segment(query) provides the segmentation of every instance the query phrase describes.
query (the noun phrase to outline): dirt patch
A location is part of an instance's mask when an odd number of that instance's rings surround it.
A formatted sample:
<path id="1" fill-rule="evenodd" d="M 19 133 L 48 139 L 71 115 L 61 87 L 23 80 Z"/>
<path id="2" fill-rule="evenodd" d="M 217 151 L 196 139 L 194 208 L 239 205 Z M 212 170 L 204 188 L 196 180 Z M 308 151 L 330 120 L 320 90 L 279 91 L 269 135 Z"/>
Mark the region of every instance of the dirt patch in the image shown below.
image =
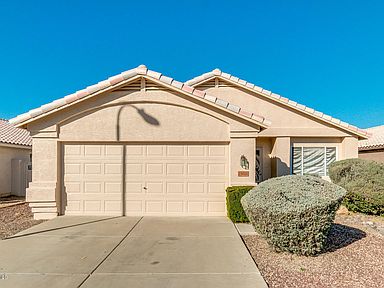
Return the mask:
<path id="1" fill-rule="evenodd" d="M 35 225 L 44 222 L 44 220 L 33 220 L 33 215 L 30 208 L 27 203 L 21 203 L 21 204 L 4 207 L 0 208 L 0 239 L 3 239 Z"/>
<path id="2" fill-rule="evenodd" d="M 6 207 L 19 204 L 25 202 L 25 197 L 13 196 L 8 196 L 6 197 L 1 197 L 0 200 L 0 208 Z"/>
<path id="3" fill-rule="evenodd" d="M 357 214 L 349 214 L 347 215 L 337 215 L 335 222 L 331 229 L 324 253 L 314 257 L 299 256 L 288 253 L 277 253 L 273 251 L 260 235 L 242 236 L 269 287 L 362 287 L 366 288 L 383 287 L 384 279 L 384 237 L 378 229 L 384 222 L 384 218 Z"/>

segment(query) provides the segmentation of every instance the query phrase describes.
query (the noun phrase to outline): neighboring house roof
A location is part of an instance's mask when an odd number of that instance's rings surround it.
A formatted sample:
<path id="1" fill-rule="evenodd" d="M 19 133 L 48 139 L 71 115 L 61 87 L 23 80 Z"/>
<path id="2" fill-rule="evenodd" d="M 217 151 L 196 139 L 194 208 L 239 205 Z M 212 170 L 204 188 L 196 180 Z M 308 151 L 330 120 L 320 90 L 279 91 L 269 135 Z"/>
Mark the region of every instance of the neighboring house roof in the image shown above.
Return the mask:
<path id="1" fill-rule="evenodd" d="M 6 120 L 2 119 L 0 119 L 0 143 L 19 145 L 27 146 L 31 146 L 32 144 L 32 139 L 29 132 L 27 130 L 15 127 Z"/>
<path id="2" fill-rule="evenodd" d="M 207 94 L 203 91 L 198 90 L 184 83 L 177 81 L 158 72 L 150 70 L 144 65 L 141 65 L 136 68 L 126 71 L 84 89 L 71 94 L 23 114 L 9 120 L 10 122 L 19 127 L 44 116 L 50 114 L 83 100 L 104 92 L 110 91 L 140 77 L 144 77 L 152 81 L 158 82 L 160 84 L 171 89 L 181 92 L 209 104 L 225 110 L 229 113 L 238 115 L 238 117 L 246 119 L 257 124 L 262 127 L 268 127 L 271 123 L 262 116 L 247 111 L 240 107 L 218 98 Z"/>
<path id="3" fill-rule="evenodd" d="M 383 149 L 384 149 L 384 124 L 380 126 L 373 127 L 366 129 L 371 135 L 367 140 L 360 140 L 358 146 L 360 151 L 364 150 Z"/>
<path id="4" fill-rule="evenodd" d="M 296 102 L 267 90 L 227 73 L 222 72 L 220 69 L 214 69 L 212 72 L 205 73 L 190 80 L 185 82 L 186 84 L 194 87 L 211 80 L 215 78 L 220 78 L 223 80 L 252 91 L 260 95 L 279 103 L 299 111 L 306 114 L 337 127 L 356 135 L 363 139 L 369 138 L 369 133 L 366 131 L 335 118 Z"/>

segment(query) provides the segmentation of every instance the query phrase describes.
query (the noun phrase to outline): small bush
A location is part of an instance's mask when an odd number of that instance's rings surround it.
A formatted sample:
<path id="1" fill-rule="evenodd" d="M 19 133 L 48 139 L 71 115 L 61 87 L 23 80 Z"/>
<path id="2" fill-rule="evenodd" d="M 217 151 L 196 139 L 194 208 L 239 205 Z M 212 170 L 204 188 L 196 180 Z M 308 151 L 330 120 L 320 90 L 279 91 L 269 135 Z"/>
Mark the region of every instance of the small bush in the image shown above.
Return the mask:
<path id="1" fill-rule="evenodd" d="M 331 164 L 329 168 L 329 176 L 334 183 L 343 187 L 347 190 L 347 194 L 344 199 L 344 203 L 347 208 L 352 211 L 375 215 L 384 215 L 384 164 L 373 161 L 360 159 L 348 159 L 346 160 L 338 161 Z"/>
<path id="2" fill-rule="evenodd" d="M 261 183 L 244 196 L 241 200 L 242 205 L 248 218 L 256 230 L 265 237 L 269 244 L 277 251 L 285 251 L 301 255 L 314 255 L 320 253 L 323 249 L 328 232 L 333 222 L 337 210 L 346 192 L 343 188 L 314 176 L 291 175 L 270 179 Z"/>
<path id="3" fill-rule="evenodd" d="M 249 221 L 244 211 L 240 201 L 243 196 L 254 187 L 252 186 L 234 186 L 226 188 L 227 215 L 234 223 L 241 222 L 249 222 Z"/>

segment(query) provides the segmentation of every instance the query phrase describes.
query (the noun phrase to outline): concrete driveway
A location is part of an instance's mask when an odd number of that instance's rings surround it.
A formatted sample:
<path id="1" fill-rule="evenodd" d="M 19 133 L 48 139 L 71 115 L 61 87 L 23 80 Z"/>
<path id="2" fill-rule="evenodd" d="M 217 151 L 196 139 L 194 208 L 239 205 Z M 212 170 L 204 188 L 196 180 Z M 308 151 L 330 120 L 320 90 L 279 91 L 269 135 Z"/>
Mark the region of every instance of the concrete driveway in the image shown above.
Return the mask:
<path id="1" fill-rule="evenodd" d="M 204 218 L 200 217 L 117 217 L 113 218 L 91 217 L 68 217 L 64 216 L 44 223 L 22 232 L 10 239 L 0 241 L 0 287 L 118 287 L 144 287 L 148 288 L 175 287 L 243 287 L 267 287 L 258 270 L 237 232 L 235 226 L 225 217 Z"/>

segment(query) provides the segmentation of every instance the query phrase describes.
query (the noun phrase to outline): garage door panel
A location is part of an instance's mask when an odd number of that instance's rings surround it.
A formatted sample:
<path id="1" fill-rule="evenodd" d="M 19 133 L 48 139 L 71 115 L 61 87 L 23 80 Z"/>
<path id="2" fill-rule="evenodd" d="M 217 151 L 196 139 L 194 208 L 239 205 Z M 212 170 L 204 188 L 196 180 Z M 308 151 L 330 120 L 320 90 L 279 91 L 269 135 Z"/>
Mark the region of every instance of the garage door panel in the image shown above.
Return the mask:
<path id="1" fill-rule="evenodd" d="M 187 211 L 192 214 L 195 213 L 196 215 L 196 213 L 200 215 L 201 214 L 205 214 L 206 210 L 205 205 L 206 207 L 206 202 L 204 201 L 188 201 L 187 204 Z"/>
<path id="2" fill-rule="evenodd" d="M 88 163 L 84 164 L 84 173 L 85 175 L 90 174 L 96 174 L 101 175 L 102 173 L 102 165 L 98 163 Z"/>
<path id="3" fill-rule="evenodd" d="M 207 211 L 210 213 L 225 213 L 225 209 L 226 209 L 225 205 L 226 204 L 221 201 L 208 201 L 207 204 Z"/>
<path id="4" fill-rule="evenodd" d="M 144 193 L 143 185 L 142 182 L 128 182 L 130 183 L 126 183 L 126 193 L 129 194 L 140 194 Z"/>
<path id="5" fill-rule="evenodd" d="M 185 148 L 187 148 L 183 145 L 167 145 L 166 148 L 166 156 L 172 156 L 170 157 L 179 156 L 184 156 L 185 154 Z"/>
<path id="6" fill-rule="evenodd" d="M 144 211 L 143 208 L 143 201 L 139 200 L 130 200 L 126 201 L 126 215 L 142 215 Z"/>
<path id="7" fill-rule="evenodd" d="M 207 191 L 208 194 L 219 194 L 223 193 L 226 189 L 225 183 L 219 182 L 208 182 L 207 185 L 208 188 Z"/>
<path id="8" fill-rule="evenodd" d="M 98 193 L 102 193 L 104 192 L 102 186 L 103 183 L 101 182 L 84 182 L 84 193 L 93 193 L 91 194 Z"/>
<path id="9" fill-rule="evenodd" d="M 121 206 L 122 180 L 122 166 L 121 162 L 123 149 L 122 145 L 89 145 L 67 144 L 64 148 L 64 190 L 66 194 L 64 198 L 66 204 L 65 213 L 69 215 L 106 215 L 116 215 L 121 214 L 122 204 Z"/>
<path id="10" fill-rule="evenodd" d="M 226 146 L 220 145 L 210 145 L 208 148 L 208 156 L 212 157 L 212 156 L 216 157 L 217 156 L 225 156 L 226 154 Z"/>
<path id="11" fill-rule="evenodd" d="M 122 186 L 121 181 L 117 181 L 119 182 L 105 182 L 104 185 L 105 193 L 114 193 L 112 194 L 118 193 L 120 196 L 122 192 Z"/>
<path id="12" fill-rule="evenodd" d="M 157 156 L 161 157 L 164 156 L 165 152 L 164 151 L 164 146 L 158 145 L 149 145 L 146 147 L 147 155 L 150 156 Z"/>
<path id="13" fill-rule="evenodd" d="M 76 175 L 78 175 L 82 173 L 82 165 L 80 164 L 75 163 L 71 164 L 72 163 L 66 163 L 64 166 L 65 171 L 67 175 L 71 174 Z"/>
<path id="14" fill-rule="evenodd" d="M 105 148 L 105 155 L 108 156 L 115 156 L 115 157 L 122 156 L 123 154 L 123 147 L 120 145 L 106 145 Z M 121 159 L 120 157 L 118 158 Z"/>
<path id="15" fill-rule="evenodd" d="M 73 156 L 77 156 L 82 155 L 82 150 L 83 146 L 79 145 L 65 145 L 64 148 L 64 152 L 67 158 Z"/>
<path id="16" fill-rule="evenodd" d="M 126 150 L 126 155 L 132 157 L 141 157 L 145 155 L 144 151 L 145 147 L 142 145 L 127 145 Z"/>
<path id="17" fill-rule="evenodd" d="M 146 163 L 146 174 L 149 175 L 163 175 L 164 173 L 164 167 L 163 163 Z"/>
<path id="18" fill-rule="evenodd" d="M 69 193 L 81 193 L 81 182 L 66 182 L 65 189 L 66 187 L 66 192 Z"/>
<path id="19" fill-rule="evenodd" d="M 187 155 L 190 157 L 197 157 L 206 156 L 207 154 L 207 147 L 203 145 L 191 145 L 187 147 Z"/>
<path id="20" fill-rule="evenodd" d="M 163 194 L 165 193 L 164 188 L 164 183 L 161 181 L 157 181 L 159 182 L 147 182 L 145 183 L 145 187 L 146 189 L 144 190 L 146 194 Z"/>
<path id="21" fill-rule="evenodd" d="M 82 205 L 82 201 L 80 200 L 69 200 L 67 201 L 66 212 L 69 211 L 71 212 L 69 213 L 81 213 L 83 212 Z"/>
<path id="22" fill-rule="evenodd" d="M 119 200 L 106 200 L 104 201 L 105 205 L 105 212 L 108 213 L 120 214 L 122 206 L 121 205 L 121 201 Z"/>
<path id="23" fill-rule="evenodd" d="M 185 210 L 184 207 L 184 202 L 182 201 L 172 200 L 174 201 L 166 201 L 166 210 L 168 213 L 172 213 L 183 214 Z"/>
<path id="24" fill-rule="evenodd" d="M 98 212 L 103 210 L 102 207 L 103 204 L 101 200 L 84 200 L 84 211 L 87 212 Z"/>
<path id="25" fill-rule="evenodd" d="M 169 194 L 184 194 L 185 192 L 185 186 L 184 182 L 167 182 L 166 185 L 167 185 L 166 189 L 166 193 Z"/>
<path id="26" fill-rule="evenodd" d="M 90 145 L 72 144 L 64 146 L 64 182 L 67 203 L 66 208 L 66 214 L 87 215 L 116 215 L 121 214 L 123 189 L 122 180 L 125 179 L 125 215 L 225 215 L 225 189 L 228 183 L 228 145 L 126 145 L 125 149 L 126 153 L 124 158 L 124 145 Z M 123 178 L 123 158 L 126 174 Z"/>
<path id="27" fill-rule="evenodd" d="M 205 182 L 190 182 L 188 183 L 187 184 L 187 192 L 188 194 L 195 193 L 204 194 L 206 189 L 205 188 Z"/>
<path id="28" fill-rule="evenodd" d="M 104 151 L 103 150 L 104 147 L 100 145 L 85 145 L 84 148 L 84 155 L 87 156 L 100 156 L 102 155 Z"/>
<path id="29" fill-rule="evenodd" d="M 122 172 L 122 165 L 119 163 L 110 163 L 108 164 L 104 164 L 104 172 L 105 174 L 118 175 L 120 176 Z"/>
<path id="30" fill-rule="evenodd" d="M 203 163 L 189 163 L 191 164 L 187 164 L 187 174 L 190 176 L 205 176 L 206 174 L 206 167 L 207 165 Z"/>
<path id="31" fill-rule="evenodd" d="M 127 178 L 131 175 L 142 175 L 144 170 L 143 168 L 143 164 L 141 163 L 130 163 L 126 164 L 126 172 Z"/>
<path id="32" fill-rule="evenodd" d="M 227 171 L 226 170 L 226 165 L 223 163 L 211 163 L 213 164 L 208 164 L 208 176 L 225 176 Z"/>

